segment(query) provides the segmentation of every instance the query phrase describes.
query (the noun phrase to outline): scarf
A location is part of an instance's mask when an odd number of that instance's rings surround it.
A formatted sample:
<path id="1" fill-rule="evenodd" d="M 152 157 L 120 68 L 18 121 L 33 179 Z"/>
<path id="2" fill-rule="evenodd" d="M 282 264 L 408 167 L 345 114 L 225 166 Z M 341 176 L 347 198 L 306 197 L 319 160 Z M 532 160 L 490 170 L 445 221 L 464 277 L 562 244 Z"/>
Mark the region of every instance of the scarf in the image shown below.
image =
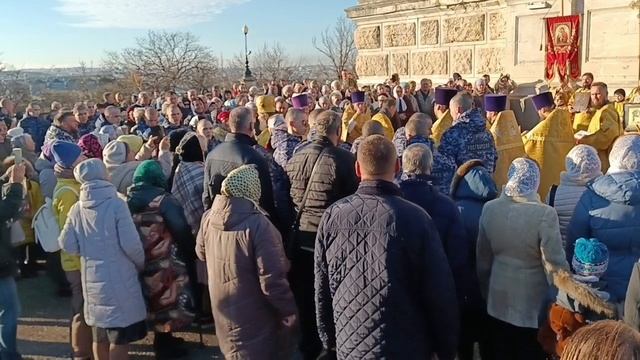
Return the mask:
<path id="1" fill-rule="evenodd" d="M 243 165 L 231 171 L 222 183 L 221 194 L 231 197 L 239 197 L 247 199 L 255 203 L 259 202 L 261 195 L 261 186 L 258 171 L 254 165 Z"/>

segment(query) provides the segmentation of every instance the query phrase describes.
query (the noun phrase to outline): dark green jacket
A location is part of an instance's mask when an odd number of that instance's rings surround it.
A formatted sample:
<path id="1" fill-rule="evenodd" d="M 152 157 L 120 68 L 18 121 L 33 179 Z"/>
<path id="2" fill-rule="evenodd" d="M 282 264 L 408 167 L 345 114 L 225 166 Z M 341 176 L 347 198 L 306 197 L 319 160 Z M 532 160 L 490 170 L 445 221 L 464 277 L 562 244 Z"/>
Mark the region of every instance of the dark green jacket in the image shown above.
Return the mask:
<path id="1" fill-rule="evenodd" d="M 16 261 L 13 254 L 14 250 L 11 244 L 9 222 L 10 220 L 19 218 L 21 215 L 20 211 L 23 203 L 23 187 L 19 184 L 10 184 L 4 188 L 4 193 L 0 202 L 0 278 L 4 278 L 10 276 L 15 276 L 17 270 Z"/>

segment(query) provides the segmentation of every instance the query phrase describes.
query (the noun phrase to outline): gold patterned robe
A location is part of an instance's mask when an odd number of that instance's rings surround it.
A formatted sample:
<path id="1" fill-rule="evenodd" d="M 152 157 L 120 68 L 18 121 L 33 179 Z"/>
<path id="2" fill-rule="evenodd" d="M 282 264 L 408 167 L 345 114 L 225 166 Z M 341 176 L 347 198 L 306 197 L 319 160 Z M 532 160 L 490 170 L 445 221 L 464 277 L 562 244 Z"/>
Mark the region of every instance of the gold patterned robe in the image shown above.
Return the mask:
<path id="1" fill-rule="evenodd" d="M 499 113 L 492 123 L 490 130 L 494 138 L 498 157 L 494 174 L 494 180 L 500 190 L 507 181 L 507 173 L 512 161 L 517 158 L 525 156 L 524 146 L 522 138 L 520 134 L 520 128 L 516 120 L 514 112 L 510 110 L 506 110 Z"/>
<path id="2" fill-rule="evenodd" d="M 555 184 L 559 184 L 560 177 L 560 173 L 565 170 L 565 160 L 566 156 L 576 143 L 571 124 L 570 113 L 562 109 L 556 109 L 538 124 L 522 138 L 526 154 L 537 162 L 540 167 L 541 177 L 540 181 L 539 194 L 541 199 L 546 199 L 550 187 Z"/>
<path id="3" fill-rule="evenodd" d="M 441 139 L 443 135 L 448 129 L 452 127 L 453 121 L 449 108 L 432 126 L 432 133 L 431 137 L 434 141 L 436 146 L 439 146 Z"/>
<path id="4" fill-rule="evenodd" d="M 593 146 L 598 152 L 602 165 L 602 172 L 605 174 L 609 167 L 609 163 L 608 156 L 614 141 L 623 134 L 622 126 L 617 112 L 613 103 L 609 103 L 596 111 L 592 118 L 589 126 L 587 130 L 589 134 L 581 139 L 580 143 Z"/>
<path id="5" fill-rule="evenodd" d="M 364 125 L 367 121 L 371 120 L 371 116 L 369 111 L 364 114 L 358 114 L 356 110 L 353 105 L 349 105 L 345 110 L 342 117 L 342 141 L 351 144 L 359 137 L 362 135 L 362 129 Z M 351 123 L 352 119 L 355 122 Z"/>

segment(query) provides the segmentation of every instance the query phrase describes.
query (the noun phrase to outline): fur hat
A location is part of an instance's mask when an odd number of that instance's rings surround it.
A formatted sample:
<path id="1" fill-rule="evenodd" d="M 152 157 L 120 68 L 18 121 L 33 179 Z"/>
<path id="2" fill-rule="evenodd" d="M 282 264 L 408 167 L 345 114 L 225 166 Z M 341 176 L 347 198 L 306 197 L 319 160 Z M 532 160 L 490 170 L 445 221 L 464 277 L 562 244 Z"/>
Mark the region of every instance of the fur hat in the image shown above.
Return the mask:
<path id="1" fill-rule="evenodd" d="M 450 194 L 455 194 L 460 182 L 472 169 L 476 167 L 483 167 L 485 166 L 482 160 L 478 159 L 473 159 L 466 162 L 459 167 L 453 177 L 450 189 Z"/>

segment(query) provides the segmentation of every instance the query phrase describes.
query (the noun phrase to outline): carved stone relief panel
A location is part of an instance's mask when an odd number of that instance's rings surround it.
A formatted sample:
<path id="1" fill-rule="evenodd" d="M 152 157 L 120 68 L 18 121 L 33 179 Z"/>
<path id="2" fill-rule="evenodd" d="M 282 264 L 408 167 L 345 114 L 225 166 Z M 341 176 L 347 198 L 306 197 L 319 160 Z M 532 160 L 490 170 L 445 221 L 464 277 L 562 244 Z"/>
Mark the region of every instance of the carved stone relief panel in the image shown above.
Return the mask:
<path id="1" fill-rule="evenodd" d="M 355 37 L 355 42 L 357 49 L 375 49 L 380 48 L 381 44 L 380 33 L 380 26 L 368 26 L 366 27 L 359 27 L 356 32 Z"/>
<path id="2" fill-rule="evenodd" d="M 412 55 L 412 66 L 413 70 L 412 74 L 417 75 L 425 75 L 448 74 L 447 64 L 448 66 L 448 52 L 445 50 L 440 50 L 438 51 L 414 52 Z"/>
<path id="3" fill-rule="evenodd" d="M 506 39 L 506 26 L 507 28 L 506 20 L 504 16 L 501 12 L 498 12 L 489 14 L 489 39 L 493 40 Z"/>
<path id="4" fill-rule="evenodd" d="M 505 48 L 482 48 L 477 50 L 477 73 L 493 73 L 493 74 L 502 72 L 504 69 L 502 60 L 504 59 L 505 55 Z"/>
<path id="5" fill-rule="evenodd" d="M 384 27 L 384 46 L 387 47 L 412 46 L 416 46 L 416 25 L 415 21 L 410 23 L 406 23 L 386 25 Z"/>
<path id="6" fill-rule="evenodd" d="M 379 55 L 358 55 L 356 62 L 356 72 L 361 76 L 387 76 L 387 68 L 388 56 L 385 54 L 381 54 Z"/>
<path id="7" fill-rule="evenodd" d="M 443 23 L 443 43 L 458 43 L 482 41 L 485 41 L 485 17 L 484 13 L 479 15 L 467 16 L 446 18 Z"/>
<path id="8" fill-rule="evenodd" d="M 452 71 L 457 72 L 461 74 L 471 74 L 473 69 L 473 53 L 472 49 L 453 49 L 452 52 L 451 67 Z"/>
<path id="9" fill-rule="evenodd" d="M 391 63 L 389 67 L 390 69 L 389 73 L 397 73 L 400 75 L 409 75 L 409 58 L 408 53 L 395 53 L 391 55 Z"/>
<path id="10" fill-rule="evenodd" d="M 439 20 L 426 20 L 420 22 L 420 45 L 434 45 L 438 44 L 439 40 Z"/>

